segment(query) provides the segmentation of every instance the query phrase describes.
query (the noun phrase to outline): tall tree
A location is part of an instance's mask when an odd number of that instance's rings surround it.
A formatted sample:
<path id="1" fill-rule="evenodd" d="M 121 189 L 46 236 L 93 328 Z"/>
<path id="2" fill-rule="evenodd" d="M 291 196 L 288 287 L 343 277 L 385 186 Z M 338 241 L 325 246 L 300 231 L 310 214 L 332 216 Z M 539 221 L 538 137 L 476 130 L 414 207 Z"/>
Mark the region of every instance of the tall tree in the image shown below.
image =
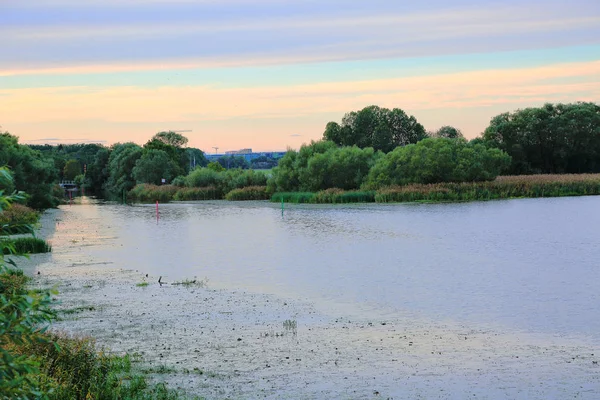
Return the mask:
<path id="1" fill-rule="evenodd" d="M 63 179 L 71 181 L 75 179 L 76 176 L 81 174 L 82 173 L 82 169 L 80 163 L 76 160 L 72 159 L 67 161 L 64 167 L 63 172 Z"/>
<path id="2" fill-rule="evenodd" d="M 600 172 L 600 105 L 582 102 L 570 104 L 546 104 L 541 107 L 518 110 L 512 113 L 504 113 L 493 117 L 482 138 L 490 145 L 502 149 L 512 156 L 513 160 L 509 172 L 513 174 L 532 173 L 573 173 Z"/>
<path id="3" fill-rule="evenodd" d="M 118 143 L 112 146 L 112 151 L 109 158 L 108 167 L 109 175 L 104 187 L 109 198 L 119 199 L 123 196 L 123 192 L 131 190 L 135 185 L 135 180 L 133 176 L 133 169 L 137 160 L 142 156 L 143 152 L 141 146 L 130 142 L 122 144 Z"/>
<path id="4" fill-rule="evenodd" d="M 19 191 L 26 191 L 29 196 L 26 204 L 37 209 L 42 209 L 56 207 L 60 200 L 54 194 L 53 188 L 58 178 L 58 172 L 55 167 L 52 159 L 45 157 L 38 151 L 32 149 L 27 146 L 19 144 L 17 137 L 5 132 L 0 134 L 0 166 L 8 166 L 13 173 L 15 189 Z"/>
<path id="5" fill-rule="evenodd" d="M 424 139 L 427 135 L 422 125 L 418 123 L 414 116 L 407 115 L 403 110 L 396 108 L 392 110 L 375 106 L 369 106 L 361 110 L 348 113 L 344 115 L 341 125 L 334 122 L 328 122 L 322 139 L 344 146 L 351 146 L 355 145 L 361 148 L 372 147 L 376 150 L 388 152 L 399 146 L 403 146 Z"/>
<path id="6" fill-rule="evenodd" d="M 159 185 L 164 178 L 168 183 L 169 182 L 176 177 L 179 170 L 179 167 L 175 161 L 171 159 L 167 153 L 161 150 L 150 149 L 152 150 L 145 151 L 141 157 L 136 162 L 132 172 L 137 183 L 149 183 Z"/>
<path id="7" fill-rule="evenodd" d="M 153 136 L 152 140 L 157 140 L 174 147 L 179 148 L 184 147 L 188 143 L 188 139 L 184 136 L 176 132 L 172 131 L 163 131 L 158 133 Z"/>
<path id="8" fill-rule="evenodd" d="M 435 132 L 433 133 L 432 137 L 447 138 L 453 139 L 458 138 L 462 138 L 464 137 L 461 131 L 458 129 L 454 127 L 450 126 L 443 126 Z"/>

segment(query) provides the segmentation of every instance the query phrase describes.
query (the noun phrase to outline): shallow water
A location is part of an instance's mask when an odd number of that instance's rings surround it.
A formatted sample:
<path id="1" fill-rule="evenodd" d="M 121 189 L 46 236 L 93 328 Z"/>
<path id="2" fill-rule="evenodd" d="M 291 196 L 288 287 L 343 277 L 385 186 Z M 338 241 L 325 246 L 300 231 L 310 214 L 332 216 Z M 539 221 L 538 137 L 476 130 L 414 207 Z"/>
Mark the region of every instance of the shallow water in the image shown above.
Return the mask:
<path id="1" fill-rule="evenodd" d="M 195 277 L 208 278 L 211 287 L 243 290 L 311 301 L 320 311 L 367 316 L 402 315 L 538 333 L 600 339 L 600 232 L 600 197 L 576 197 L 448 204 L 319 206 L 287 205 L 282 215 L 280 205 L 261 202 L 208 202 L 160 205 L 160 219 L 156 219 L 155 206 L 126 206 L 88 202 L 64 207 L 55 235 L 49 237 L 55 249 L 46 265 L 81 266 L 133 269 L 171 281 Z"/>

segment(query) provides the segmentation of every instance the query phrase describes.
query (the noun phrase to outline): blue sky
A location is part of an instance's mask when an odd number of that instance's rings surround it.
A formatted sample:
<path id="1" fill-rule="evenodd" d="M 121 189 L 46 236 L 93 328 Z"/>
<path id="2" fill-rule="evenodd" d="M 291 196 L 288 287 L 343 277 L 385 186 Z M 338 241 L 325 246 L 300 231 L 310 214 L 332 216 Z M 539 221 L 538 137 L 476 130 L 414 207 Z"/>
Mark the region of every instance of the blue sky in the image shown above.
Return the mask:
<path id="1" fill-rule="evenodd" d="M 12 4 L 0 3 L 0 95 L 7 106 L 0 110 L 0 126 L 28 142 L 50 137 L 71 141 L 77 139 L 144 142 L 160 129 L 191 129 L 190 145 L 209 150 L 213 145 L 225 149 L 252 147 L 258 150 L 291 148 L 320 137 L 327 121 L 341 119 L 344 113 L 372 104 L 405 109 L 432 131 L 446 124 L 455 125 L 471 138 L 483 131 L 491 117 L 501 112 L 550 102 L 597 101 L 600 97 L 600 1 L 449 1 L 405 2 L 378 0 L 367 2 L 294 0 L 104 0 L 26 0 Z"/>

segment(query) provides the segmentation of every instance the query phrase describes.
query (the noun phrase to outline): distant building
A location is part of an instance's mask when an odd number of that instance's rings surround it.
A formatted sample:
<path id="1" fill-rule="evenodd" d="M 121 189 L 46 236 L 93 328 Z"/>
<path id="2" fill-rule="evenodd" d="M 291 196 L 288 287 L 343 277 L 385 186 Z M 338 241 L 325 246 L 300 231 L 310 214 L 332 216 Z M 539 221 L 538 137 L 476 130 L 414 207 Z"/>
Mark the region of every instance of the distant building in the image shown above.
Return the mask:
<path id="1" fill-rule="evenodd" d="M 216 161 L 222 157 L 226 157 L 230 156 L 237 157 L 242 157 L 249 162 L 254 159 L 261 157 L 265 157 L 269 159 L 277 160 L 284 156 L 286 153 L 285 151 L 277 152 L 253 152 L 250 148 L 233 151 L 228 151 L 224 153 L 218 154 L 213 154 L 205 153 L 205 156 L 209 162 Z"/>

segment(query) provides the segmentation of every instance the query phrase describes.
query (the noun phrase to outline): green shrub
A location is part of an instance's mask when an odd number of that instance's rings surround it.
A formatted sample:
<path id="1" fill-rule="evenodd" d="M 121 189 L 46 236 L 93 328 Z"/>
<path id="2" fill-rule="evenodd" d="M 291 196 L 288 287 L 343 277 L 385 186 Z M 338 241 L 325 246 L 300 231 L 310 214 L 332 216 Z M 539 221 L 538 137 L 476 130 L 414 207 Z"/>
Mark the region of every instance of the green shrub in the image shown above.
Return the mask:
<path id="1" fill-rule="evenodd" d="M 223 176 L 222 172 L 209 168 L 198 168 L 189 173 L 189 174 L 185 179 L 185 183 L 187 187 L 220 187 L 223 180 Z"/>
<path id="2" fill-rule="evenodd" d="M 267 191 L 266 186 L 249 186 L 242 188 L 238 189 L 234 189 L 225 196 L 226 200 L 234 201 L 253 200 L 268 200 L 270 197 Z"/>
<path id="3" fill-rule="evenodd" d="M 29 224 L 34 224 L 38 222 L 40 217 L 40 213 L 26 206 L 20 204 L 14 203 L 8 208 L 0 212 L 0 226 L 10 224 L 14 225 Z"/>
<path id="4" fill-rule="evenodd" d="M 161 186 L 149 184 L 137 184 L 128 194 L 128 200 L 135 202 L 146 203 L 153 203 L 157 201 L 164 203 L 171 201 L 179 188 L 172 185 L 161 185 Z"/>

